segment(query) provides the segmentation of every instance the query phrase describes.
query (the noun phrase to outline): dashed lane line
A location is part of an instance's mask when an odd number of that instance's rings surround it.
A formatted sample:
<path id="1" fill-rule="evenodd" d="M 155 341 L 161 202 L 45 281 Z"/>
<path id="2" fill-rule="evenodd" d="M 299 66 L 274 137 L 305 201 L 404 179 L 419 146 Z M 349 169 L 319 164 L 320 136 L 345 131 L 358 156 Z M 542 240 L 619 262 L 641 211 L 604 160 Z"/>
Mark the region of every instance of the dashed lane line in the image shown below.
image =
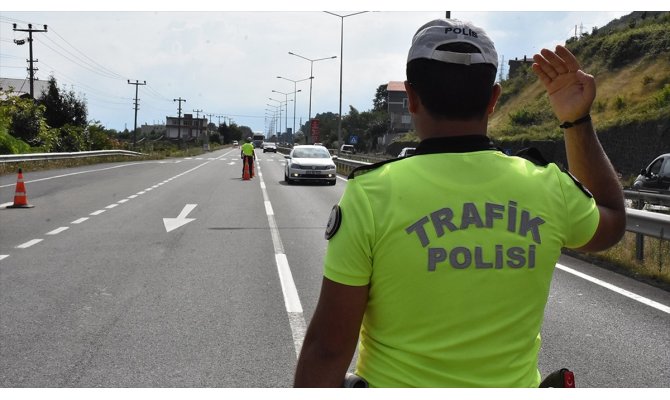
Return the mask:
<path id="1" fill-rule="evenodd" d="M 48 235 L 56 235 L 70 228 L 68 227 L 60 227 L 58 228 L 53 230 L 45 234 Z"/>
<path id="2" fill-rule="evenodd" d="M 116 207 L 147 192 L 159 187 L 164 184 L 193 171 L 209 163 L 211 161 L 206 161 L 206 162 L 172 177 L 162 182 L 119 201 L 117 203 L 111 204 L 102 209 L 93 212 L 88 215 L 95 216 L 105 213 L 106 209 L 111 209 Z M 29 182 L 35 182 L 53 179 L 80 174 L 108 170 L 130 165 L 134 165 L 139 163 L 131 163 L 112 167 L 66 174 L 28 181 Z M 45 239 L 40 238 L 38 239 L 33 239 L 17 246 L 14 248 L 21 249 L 29 248 L 43 241 Z M 52 236 L 60 233 L 70 228 L 68 227 L 59 227 L 45 234 Z M 80 224 L 88 220 L 90 217 L 82 217 L 70 223 L 72 224 Z M 3 260 L 11 256 L 9 254 L 0 254 L 0 260 Z M 0 204 L 0 208 L 14 204 L 10 202 L 8 203 Z M 0 187 L 13 186 L 11 185 L 5 185 Z M 217 159 L 221 159 L 222 156 L 217 158 Z"/>
<path id="3" fill-rule="evenodd" d="M 45 239 L 34 239 L 24 243 L 17 246 L 15 247 L 21 249 L 25 249 L 31 247 L 36 244 L 41 242 Z"/>

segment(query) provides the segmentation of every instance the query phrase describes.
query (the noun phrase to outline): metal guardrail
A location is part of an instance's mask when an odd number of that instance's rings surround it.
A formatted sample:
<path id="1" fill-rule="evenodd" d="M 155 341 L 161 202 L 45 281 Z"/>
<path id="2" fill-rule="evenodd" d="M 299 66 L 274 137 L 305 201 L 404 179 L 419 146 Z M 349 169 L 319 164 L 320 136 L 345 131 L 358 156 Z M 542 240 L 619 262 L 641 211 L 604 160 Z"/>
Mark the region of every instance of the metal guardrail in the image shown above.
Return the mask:
<path id="1" fill-rule="evenodd" d="M 643 191 L 639 190 L 624 190 L 624 195 L 626 199 L 641 201 L 652 204 L 666 206 L 670 207 L 670 195 L 662 194 L 654 192 Z"/>
<path id="2" fill-rule="evenodd" d="M 144 154 L 125 150 L 99 150 L 97 151 L 71 152 L 49 153 L 36 153 L 22 154 L 0 155 L 0 163 L 32 161 L 54 160 L 57 159 L 69 159 L 90 157 L 111 156 L 140 156 Z"/>

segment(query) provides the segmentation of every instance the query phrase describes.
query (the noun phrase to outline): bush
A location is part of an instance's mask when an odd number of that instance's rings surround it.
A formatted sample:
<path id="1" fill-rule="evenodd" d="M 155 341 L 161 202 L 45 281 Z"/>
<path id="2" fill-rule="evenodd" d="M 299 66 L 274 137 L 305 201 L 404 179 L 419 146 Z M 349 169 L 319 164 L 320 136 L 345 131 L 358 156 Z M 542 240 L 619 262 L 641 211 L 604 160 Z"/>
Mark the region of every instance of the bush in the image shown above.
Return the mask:
<path id="1" fill-rule="evenodd" d="M 670 85 L 666 84 L 654 97 L 658 108 L 662 108 L 667 106 L 670 105 Z"/>
<path id="2" fill-rule="evenodd" d="M 520 110 L 513 112 L 509 115 L 510 120 L 513 125 L 520 125 L 525 126 L 532 125 L 540 121 L 541 119 L 538 113 L 530 111 L 525 108 L 521 108 Z"/>
<path id="3" fill-rule="evenodd" d="M 621 110 L 627 105 L 623 96 L 617 96 L 614 103 L 614 106 L 616 110 Z"/>

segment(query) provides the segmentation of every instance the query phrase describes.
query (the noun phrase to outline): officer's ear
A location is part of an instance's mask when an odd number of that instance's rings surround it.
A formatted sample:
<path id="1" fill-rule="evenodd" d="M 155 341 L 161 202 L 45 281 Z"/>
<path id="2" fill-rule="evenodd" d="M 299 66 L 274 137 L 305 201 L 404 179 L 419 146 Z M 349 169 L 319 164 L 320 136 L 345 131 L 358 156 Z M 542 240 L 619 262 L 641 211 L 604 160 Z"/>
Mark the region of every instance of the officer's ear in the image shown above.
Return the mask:
<path id="1" fill-rule="evenodd" d="M 420 99 L 409 81 L 404 81 L 404 84 L 408 98 L 408 109 L 411 114 L 416 114 L 420 103 Z"/>
<path id="2" fill-rule="evenodd" d="M 494 111 L 498 100 L 499 99 L 502 92 L 502 88 L 500 84 L 496 82 L 493 86 L 492 94 L 487 107 L 487 115 L 491 115 Z"/>

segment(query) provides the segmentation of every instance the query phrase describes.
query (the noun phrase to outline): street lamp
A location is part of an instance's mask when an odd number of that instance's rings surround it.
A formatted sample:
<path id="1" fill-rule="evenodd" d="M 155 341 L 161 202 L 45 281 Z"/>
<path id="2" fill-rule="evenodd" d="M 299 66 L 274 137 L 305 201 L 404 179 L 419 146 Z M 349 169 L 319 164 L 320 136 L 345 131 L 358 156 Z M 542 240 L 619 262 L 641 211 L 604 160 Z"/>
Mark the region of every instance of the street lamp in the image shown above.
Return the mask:
<path id="1" fill-rule="evenodd" d="M 337 153 L 339 157 L 340 153 L 340 149 L 342 144 L 341 130 L 342 118 L 342 87 L 343 65 L 343 28 L 344 18 L 368 12 L 367 11 L 363 11 L 345 15 L 340 15 L 332 12 L 324 11 L 327 13 L 341 18 L 341 44 L 340 67 L 340 85 L 339 104 L 338 127 L 338 146 Z"/>
<path id="2" fill-rule="evenodd" d="M 269 97 L 270 100 L 275 101 L 279 103 L 279 105 L 275 105 L 267 103 L 267 105 L 271 107 L 275 107 L 275 112 L 278 112 L 279 114 L 278 120 L 279 122 L 279 135 L 281 135 L 281 106 L 282 102 L 281 101 L 270 98 Z"/>
<path id="3" fill-rule="evenodd" d="M 281 130 L 281 113 L 282 105 L 285 105 L 285 128 L 287 132 L 287 116 L 288 102 L 293 101 L 293 100 L 280 101 L 280 100 L 269 98 L 270 100 L 275 101 L 279 103 L 279 111 L 280 115 L 279 118 L 280 132 Z"/>
<path id="4" fill-rule="evenodd" d="M 327 57 L 315 59 L 311 59 L 295 53 L 289 51 L 288 54 L 296 56 L 311 62 L 310 63 L 310 87 L 309 104 L 309 108 L 308 121 L 312 122 L 311 121 L 311 112 L 312 90 L 312 85 L 314 77 L 313 74 L 313 63 L 319 61 L 337 58 L 337 56 Z M 306 137 L 306 144 L 309 144 L 309 133 Z"/>
<path id="5" fill-rule="evenodd" d="M 300 90 L 296 90 L 298 91 L 286 93 L 274 90 L 272 90 L 272 92 L 281 94 L 285 95 L 285 103 L 287 103 L 290 101 L 294 101 L 294 105 L 295 104 L 294 100 L 288 100 L 288 95 L 290 94 L 294 94 L 294 98 L 295 100 L 295 93 L 302 91 Z M 286 107 L 285 120 L 285 127 L 287 131 L 287 125 L 287 109 Z M 291 143 L 293 143 L 293 135 L 296 133 L 293 131 L 290 138 L 291 139 Z M 294 108 L 294 112 L 295 114 L 295 110 Z"/>
<path id="6" fill-rule="evenodd" d="M 297 82 L 301 82 L 307 80 L 311 80 L 312 78 L 311 76 L 307 78 L 299 80 L 294 80 L 280 76 L 276 76 L 278 77 L 276 78 L 283 79 L 290 81 L 294 83 L 294 93 L 293 91 L 294 97 L 294 103 L 293 124 L 293 132 L 295 132 L 296 106 L 297 103 L 296 98 L 296 94 L 299 90 L 296 90 Z M 307 141 L 306 144 L 308 144 Z"/>

